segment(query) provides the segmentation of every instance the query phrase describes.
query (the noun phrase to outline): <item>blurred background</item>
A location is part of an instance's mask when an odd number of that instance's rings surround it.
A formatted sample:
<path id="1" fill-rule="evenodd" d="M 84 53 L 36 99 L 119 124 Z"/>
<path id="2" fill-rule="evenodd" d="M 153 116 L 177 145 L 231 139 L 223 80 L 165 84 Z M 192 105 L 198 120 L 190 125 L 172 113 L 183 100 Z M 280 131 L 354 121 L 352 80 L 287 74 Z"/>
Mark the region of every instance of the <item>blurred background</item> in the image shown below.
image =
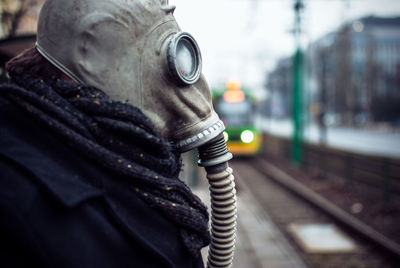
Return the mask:
<path id="1" fill-rule="evenodd" d="M 225 137 L 235 157 L 232 163 L 238 186 L 239 209 L 238 247 L 233 267 L 399 267 L 400 259 L 400 35 L 400 0 L 169 0 L 170 4 L 177 5 L 174 15 L 183 31 L 191 33 L 197 40 L 202 53 L 203 71 L 209 83 L 215 108 L 226 125 Z M 0 0 L 0 73 L 2 81 L 7 79 L 3 66 L 7 60 L 34 44 L 37 18 L 43 0 Z M 184 167 L 181 177 L 207 202 L 208 197 L 203 171 L 196 166 L 196 153 L 184 153 Z"/>

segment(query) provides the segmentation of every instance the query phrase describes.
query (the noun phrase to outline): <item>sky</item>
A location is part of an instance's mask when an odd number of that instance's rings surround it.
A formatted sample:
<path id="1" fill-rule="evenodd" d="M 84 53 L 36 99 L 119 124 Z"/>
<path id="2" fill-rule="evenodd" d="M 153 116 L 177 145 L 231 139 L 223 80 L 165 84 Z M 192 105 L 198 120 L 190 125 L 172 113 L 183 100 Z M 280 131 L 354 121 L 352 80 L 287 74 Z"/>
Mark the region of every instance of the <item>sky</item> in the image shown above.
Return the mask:
<path id="1" fill-rule="evenodd" d="M 253 88 L 257 91 L 261 89 L 267 72 L 273 69 L 278 59 L 292 54 L 295 47 L 294 37 L 292 33 L 294 22 L 293 0 L 169 0 L 170 4 L 177 5 L 174 15 L 182 30 L 191 33 L 197 41 L 201 50 L 203 62 L 203 71 L 211 87 L 221 85 L 229 78 L 236 78 L 241 80 L 242 84 Z M 400 16 L 400 0 L 304 0 L 305 8 L 302 14 L 302 43 L 304 47 L 311 42 L 336 29 L 346 21 L 353 20 L 365 16 L 371 15 L 389 17 Z"/>

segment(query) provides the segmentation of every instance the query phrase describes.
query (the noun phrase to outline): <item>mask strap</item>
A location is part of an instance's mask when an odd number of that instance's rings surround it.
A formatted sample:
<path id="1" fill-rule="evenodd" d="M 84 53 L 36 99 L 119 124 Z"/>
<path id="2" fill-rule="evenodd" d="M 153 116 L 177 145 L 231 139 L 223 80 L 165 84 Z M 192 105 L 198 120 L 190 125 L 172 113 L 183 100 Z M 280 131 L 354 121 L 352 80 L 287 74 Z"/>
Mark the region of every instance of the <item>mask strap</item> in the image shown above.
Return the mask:
<path id="1" fill-rule="evenodd" d="M 66 67 L 61 63 L 49 54 L 36 42 L 35 44 L 36 48 L 40 54 L 56 67 L 60 70 L 65 74 L 71 78 L 75 81 L 80 83 L 84 83 L 82 80 Z"/>

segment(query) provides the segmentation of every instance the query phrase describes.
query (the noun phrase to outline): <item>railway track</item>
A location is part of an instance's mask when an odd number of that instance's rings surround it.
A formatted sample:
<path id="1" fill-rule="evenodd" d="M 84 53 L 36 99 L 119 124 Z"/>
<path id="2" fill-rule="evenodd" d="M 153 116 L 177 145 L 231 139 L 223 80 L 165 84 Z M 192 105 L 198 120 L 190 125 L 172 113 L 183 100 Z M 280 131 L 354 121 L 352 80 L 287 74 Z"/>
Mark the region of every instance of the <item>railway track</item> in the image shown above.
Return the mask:
<path id="1" fill-rule="evenodd" d="M 382 236 L 367 225 L 363 224 L 347 213 L 320 196 L 317 195 L 295 181 L 289 176 L 261 158 L 233 160 L 231 164 L 236 173 L 239 191 L 244 186 L 250 189 L 254 196 L 269 215 L 281 231 L 296 248 L 309 267 L 318 268 L 348 267 L 356 268 L 360 267 L 386 268 L 397 267 L 400 262 L 400 251 L 398 245 L 389 239 Z M 353 252 L 324 254 L 320 253 L 307 253 L 300 248 L 288 229 L 288 226 L 294 223 L 333 223 L 356 242 L 357 250 Z"/>

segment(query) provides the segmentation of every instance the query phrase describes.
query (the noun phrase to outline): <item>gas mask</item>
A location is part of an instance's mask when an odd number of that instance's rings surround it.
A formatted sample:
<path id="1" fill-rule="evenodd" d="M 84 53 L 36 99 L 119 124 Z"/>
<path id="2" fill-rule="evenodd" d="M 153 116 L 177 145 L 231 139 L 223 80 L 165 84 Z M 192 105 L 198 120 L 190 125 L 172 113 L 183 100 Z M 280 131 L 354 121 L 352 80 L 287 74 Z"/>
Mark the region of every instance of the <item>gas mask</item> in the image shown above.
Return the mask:
<path id="1" fill-rule="evenodd" d="M 75 81 L 85 83 L 101 89 L 114 100 L 125 102 L 137 107 L 151 120 L 162 136 L 172 141 L 180 152 L 184 152 L 195 148 L 199 150 L 199 164 L 205 167 L 211 187 L 212 207 L 212 241 L 210 246 L 208 267 L 230 267 L 233 257 L 236 223 L 236 199 L 232 171 L 226 162 L 233 156 L 228 152 L 222 133 L 225 127 L 213 109 L 209 88 L 201 72 L 202 62 L 200 51 L 195 39 L 189 34 L 181 31 L 172 14 L 175 8 L 165 0 L 91 0 L 81 1 L 47 0 L 40 11 L 36 48 L 45 58 Z"/>

